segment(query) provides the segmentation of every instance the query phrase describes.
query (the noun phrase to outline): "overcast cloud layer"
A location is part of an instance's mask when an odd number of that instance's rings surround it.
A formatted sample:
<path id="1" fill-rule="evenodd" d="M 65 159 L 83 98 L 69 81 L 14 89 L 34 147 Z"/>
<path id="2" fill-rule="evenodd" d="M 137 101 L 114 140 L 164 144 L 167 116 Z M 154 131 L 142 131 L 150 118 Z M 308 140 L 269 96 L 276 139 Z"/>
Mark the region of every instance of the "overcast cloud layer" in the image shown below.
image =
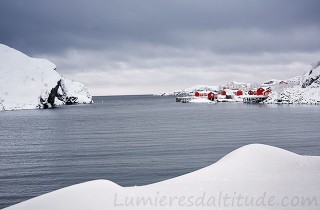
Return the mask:
<path id="1" fill-rule="evenodd" d="M 85 83 L 94 95 L 155 93 L 185 88 L 197 84 L 219 85 L 234 80 L 247 82 L 262 81 L 274 78 L 283 79 L 299 75 L 308 70 L 309 66 L 320 59 L 320 0 L 314 0 L 198 0 L 139 0 L 135 1 L 113 0 L 71 0 L 65 1 L 33 0 L 0 0 L 0 42 L 17 49 L 31 56 L 46 58 L 55 63 L 59 72 L 67 77 Z"/>

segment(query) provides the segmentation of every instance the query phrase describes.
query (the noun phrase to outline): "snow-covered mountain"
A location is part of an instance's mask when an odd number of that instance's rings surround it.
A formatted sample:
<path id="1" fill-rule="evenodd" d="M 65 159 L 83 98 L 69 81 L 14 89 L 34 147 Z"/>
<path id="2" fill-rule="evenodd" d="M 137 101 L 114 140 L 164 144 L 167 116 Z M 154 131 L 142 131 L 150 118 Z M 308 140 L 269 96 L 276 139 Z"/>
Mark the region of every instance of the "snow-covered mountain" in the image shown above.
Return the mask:
<path id="1" fill-rule="evenodd" d="M 213 91 L 217 91 L 219 90 L 219 86 L 200 85 L 195 85 L 195 86 L 190 87 L 184 90 L 180 90 L 172 92 L 167 92 L 169 93 L 163 92 L 165 93 L 153 94 L 156 96 L 171 96 L 188 95 L 194 95 L 195 92 L 200 91 L 208 91 L 206 92 Z"/>
<path id="2" fill-rule="evenodd" d="M 218 91 L 219 89 L 219 87 L 217 86 L 201 85 L 195 85 L 197 86 L 190 87 L 184 90 L 185 92 L 189 92 L 193 93 L 191 92 L 202 91 Z"/>
<path id="3" fill-rule="evenodd" d="M 300 85 L 301 81 L 301 76 L 297 76 L 295 77 L 290 79 L 284 80 L 273 79 L 266 81 L 259 86 L 268 87 L 284 86 L 288 86 L 287 87 L 289 86 L 292 87 L 298 85 Z"/>
<path id="4" fill-rule="evenodd" d="M 234 89 L 234 90 L 238 89 L 245 90 L 249 89 L 251 85 L 250 83 L 246 83 L 242 82 L 233 81 L 231 82 L 226 84 L 225 87 L 227 87 L 229 89 Z"/>
<path id="5" fill-rule="evenodd" d="M 311 69 L 301 77 L 296 77 L 288 81 L 286 85 L 279 85 L 272 87 L 272 92 L 269 96 L 265 103 L 288 104 L 320 104 L 320 61 L 313 65 Z"/>
<path id="6" fill-rule="evenodd" d="M 56 65 L 49 61 L 44 59 L 31 58 L 21 52 L 0 43 L 0 110 L 32 109 L 37 108 L 46 108 L 62 104 L 68 103 L 68 101 L 71 97 L 73 103 L 88 103 L 92 102 L 92 98 L 83 84 L 70 81 L 61 77 L 61 76 L 56 70 Z"/>
<path id="7" fill-rule="evenodd" d="M 279 91 L 273 91 L 266 100 L 265 103 L 276 104 L 320 104 L 320 89 L 318 88 L 309 87 L 305 88 L 301 88 L 300 86 L 295 86 L 297 87 L 287 88 L 283 89 L 285 90 Z"/>

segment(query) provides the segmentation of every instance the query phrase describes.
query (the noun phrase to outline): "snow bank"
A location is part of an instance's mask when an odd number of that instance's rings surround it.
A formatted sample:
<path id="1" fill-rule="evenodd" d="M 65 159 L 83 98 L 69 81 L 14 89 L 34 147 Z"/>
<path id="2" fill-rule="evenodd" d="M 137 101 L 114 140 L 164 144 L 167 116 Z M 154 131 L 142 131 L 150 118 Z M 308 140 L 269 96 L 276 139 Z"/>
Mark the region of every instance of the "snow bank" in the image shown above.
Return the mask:
<path id="1" fill-rule="evenodd" d="M 303 156 L 275 147 L 258 144 L 254 144 L 242 147 L 230 153 L 214 164 L 194 172 L 172 179 L 149 185 L 137 187 L 121 187 L 109 181 L 99 180 L 84 183 L 61 189 L 35 198 L 10 207 L 5 210 L 60 210 L 64 209 L 73 210 L 85 210 L 92 209 L 96 210 L 115 209 L 123 210 L 146 209 L 190 209 L 194 210 L 209 209 L 266 209 L 270 210 L 287 209 L 319 209 L 320 201 L 320 166 L 320 156 Z M 309 199 L 310 203 L 302 203 L 302 198 Z"/>
<path id="2" fill-rule="evenodd" d="M 66 103 L 66 101 L 59 102 L 57 98 L 61 99 L 73 96 L 78 98 L 77 103 L 87 103 L 92 100 L 90 95 L 84 84 L 72 82 L 70 80 L 62 79 L 59 73 L 55 70 L 56 66 L 48 60 L 32 58 L 14 49 L 0 43 L 0 71 L 1 75 L 0 80 L 0 110 L 32 109 L 44 107 L 45 108 L 52 106 Z M 61 89 L 61 81 L 64 85 L 63 91 Z"/>

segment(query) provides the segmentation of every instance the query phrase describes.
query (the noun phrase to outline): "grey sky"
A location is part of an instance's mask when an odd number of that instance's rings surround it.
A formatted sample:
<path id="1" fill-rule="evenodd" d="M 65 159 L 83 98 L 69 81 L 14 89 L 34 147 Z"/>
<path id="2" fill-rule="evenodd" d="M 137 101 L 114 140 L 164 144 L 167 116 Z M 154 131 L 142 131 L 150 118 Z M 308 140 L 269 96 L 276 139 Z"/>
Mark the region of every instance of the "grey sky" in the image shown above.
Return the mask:
<path id="1" fill-rule="evenodd" d="M 273 78 L 283 79 L 301 74 L 308 69 L 310 64 L 320 60 L 320 0 L 314 0 L 192 0 L 139 0 L 135 1 L 113 0 L 94 0 L 90 1 L 78 0 L 59 1 L 39 0 L 0 0 L 0 42 L 33 56 L 47 58 L 56 64 L 59 72 L 67 77 L 87 84 L 94 95 L 151 93 L 174 90 L 198 84 L 206 84 L 213 85 L 235 80 L 247 82 L 262 81 Z"/>

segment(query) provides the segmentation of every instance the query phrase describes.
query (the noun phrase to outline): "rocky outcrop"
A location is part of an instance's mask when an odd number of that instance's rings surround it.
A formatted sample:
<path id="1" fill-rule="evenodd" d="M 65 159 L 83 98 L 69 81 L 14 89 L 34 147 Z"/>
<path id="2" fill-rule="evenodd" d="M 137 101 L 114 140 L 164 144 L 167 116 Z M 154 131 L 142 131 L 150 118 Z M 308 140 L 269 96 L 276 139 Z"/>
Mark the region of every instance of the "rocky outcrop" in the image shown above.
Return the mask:
<path id="1" fill-rule="evenodd" d="M 79 103 L 92 103 L 92 98 L 87 88 L 81 83 L 74 82 L 69 80 L 71 82 L 65 82 L 67 79 L 61 77 L 61 76 L 56 70 L 56 65 L 47 60 L 42 59 L 32 58 L 16 50 L 5 45 L 0 44 L 0 70 L 1 74 L 0 79 L 0 110 L 34 109 L 37 108 L 50 108 L 60 104 Z"/>
<path id="2" fill-rule="evenodd" d="M 320 84 L 320 61 L 313 65 L 312 67 L 309 72 L 308 72 L 303 76 L 302 83 L 302 88 L 305 88 L 311 85 L 315 85 L 319 86 Z"/>
<path id="3" fill-rule="evenodd" d="M 61 98 L 62 98 L 62 100 L 66 105 L 79 104 L 79 103 L 84 104 L 88 104 L 93 103 L 91 94 L 89 92 L 87 87 L 83 84 L 79 82 L 75 82 L 65 78 L 62 78 L 60 84 L 61 89 L 63 94 Z"/>
<path id="4" fill-rule="evenodd" d="M 58 98 L 59 98 L 60 100 L 61 96 L 58 92 L 58 91 L 61 86 L 61 81 L 60 79 L 57 83 L 57 85 L 53 88 L 52 88 L 50 92 L 47 100 L 40 97 L 40 102 L 42 105 L 44 109 L 51 108 L 49 107 L 53 107 L 57 104 L 55 104 L 55 99 Z"/>

